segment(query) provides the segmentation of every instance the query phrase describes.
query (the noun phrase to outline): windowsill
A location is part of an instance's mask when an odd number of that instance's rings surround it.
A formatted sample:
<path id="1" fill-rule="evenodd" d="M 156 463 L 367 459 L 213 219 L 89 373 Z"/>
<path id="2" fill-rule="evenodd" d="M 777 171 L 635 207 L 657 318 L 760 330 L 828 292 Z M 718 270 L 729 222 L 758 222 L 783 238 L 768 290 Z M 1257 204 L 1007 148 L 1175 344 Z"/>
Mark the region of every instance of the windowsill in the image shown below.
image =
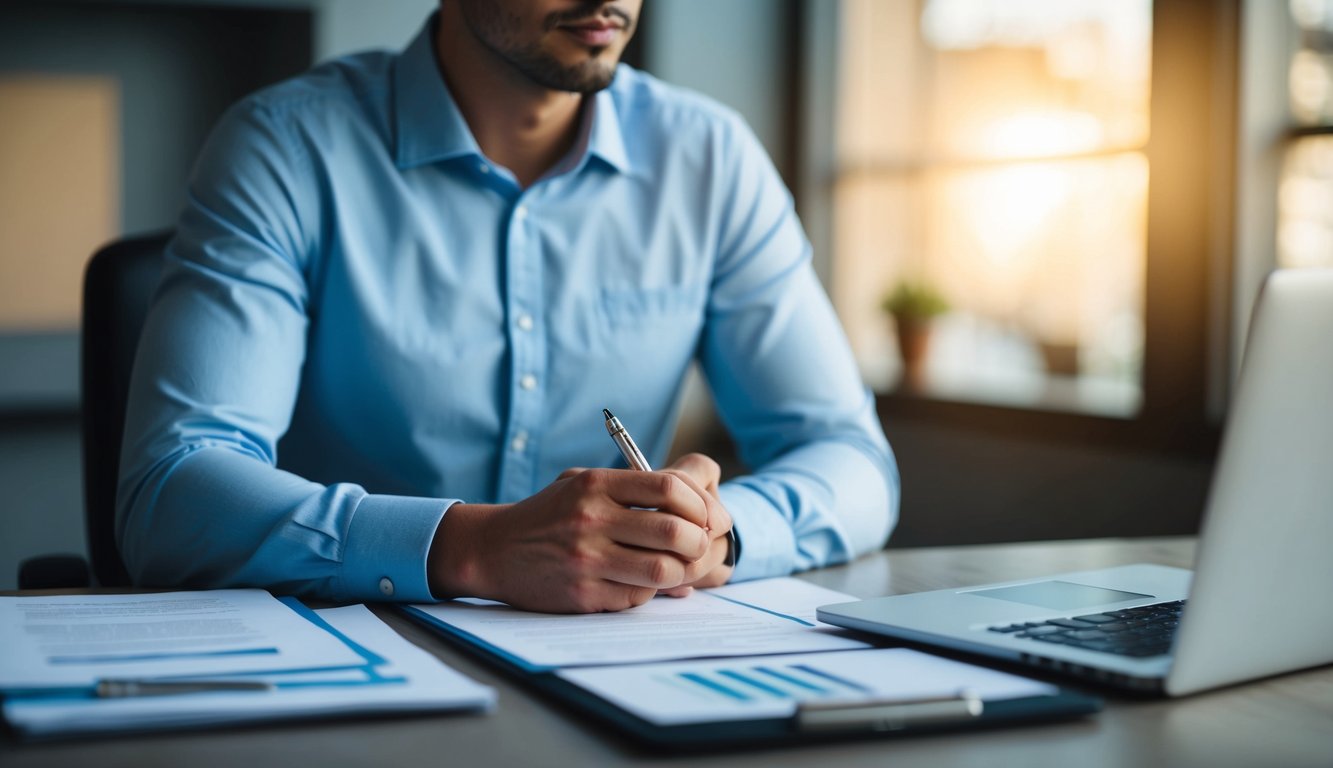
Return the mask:
<path id="1" fill-rule="evenodd" d="M 939 370 L 927 370 L 919 385 L 908 385 L 904 382 L 880 393 L 897 393 L 919 398 L 994 406 L 1035 411 L 1071 413 L 1117 419 L 1132 419 L 1138 415 L 1142 401 L 1141 388 L 1125 382 L 1089 376 L 1071 376 L 1021 372 L 1000 374 Z"/>
<path id="2" fill-rule="evenodd" d="M 1067 413 L 1126 420 L 1135 418 L 1140 412 L 1143 400 L 1141 387 L 1130 381 L 1095 375 L 1064 375 L 1031 370 L 978 367 L 964 368 L 927 363 L 919 374 L 910 381 L 904 379 L 902 366 L 896 360 L 889 359 L 862 365 L 863 377 L 870 388 L 880 395 L 901 395 L 911 398 L 1045 412 Z"/>

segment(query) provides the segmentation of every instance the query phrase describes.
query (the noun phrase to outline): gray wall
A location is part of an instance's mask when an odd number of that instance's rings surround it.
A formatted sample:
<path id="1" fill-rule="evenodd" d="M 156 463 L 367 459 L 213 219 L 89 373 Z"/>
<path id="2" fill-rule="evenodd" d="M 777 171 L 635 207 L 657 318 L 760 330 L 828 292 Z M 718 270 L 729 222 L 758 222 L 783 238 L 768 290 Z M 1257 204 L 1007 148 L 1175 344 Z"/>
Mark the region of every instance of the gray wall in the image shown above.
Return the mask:
<path id="1" fill-rule="evenodd" d="M 786 3 L 769 0 L 647 0 L 643 24 L 646 69 L 663 80 L 702 92 L 740 111 L 785 174 L 784 154 L 790 131 L 786 119 L 786 94 L 791 86 L 786 77 L 790 52 L 786 48 Z"/>
<path id="2" fill-rule="evenodd" d="M 1178 535 L 1196 532 L 1213 466 L 1212 457 L 1109 448 L 1090 440 L 1054 440 L 995 433 L 973 428 L 945 425 L 901 415 L 885 423 L 886 433 L 896 451 L 903 479 L 902 514 L 889 545 L 900 547 L 1116 536 Z"/>
<path id="3" fill-rule="evenodd" d="M 74 415 L 17 419 L 11 415 L 0 423 L 0 488 L 4 489 L 4 509 L 0 513 L 0 589 L 14 589 L 17 585 L 17 567 L 20 560 L 40 554 L 69 553 L 83 555 L 86 549 L 82 513 L 82 481 L 77 419 Z"/>
<path id="4" fill-rule="evenodd" d="M 359 50 L 378 48 L 401 49 L 415 35 L 424 21 L 439 4 L 439 0 L 321 0 L 315 4 L 315 59 L 319 61 Z"/>

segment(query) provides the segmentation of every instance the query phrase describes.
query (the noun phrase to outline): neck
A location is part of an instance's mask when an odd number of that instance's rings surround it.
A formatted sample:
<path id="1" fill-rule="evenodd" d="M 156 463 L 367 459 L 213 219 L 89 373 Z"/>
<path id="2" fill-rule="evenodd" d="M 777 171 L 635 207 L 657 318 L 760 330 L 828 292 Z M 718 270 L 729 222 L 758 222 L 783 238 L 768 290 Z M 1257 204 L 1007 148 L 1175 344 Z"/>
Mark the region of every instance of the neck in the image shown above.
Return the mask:
<path id="1" fill-rule="evenodd" d="M 582 94 L 547 89 L 533 82 L 477 39 L 467 27 L 456 3 L 442 3 L 436 33 L 436 57 L 447 85 L 481 150 L 489 159 L 511 171 L 523 187 L 528 187 L 559 161 L 570 149 L 578 133 Z"/>

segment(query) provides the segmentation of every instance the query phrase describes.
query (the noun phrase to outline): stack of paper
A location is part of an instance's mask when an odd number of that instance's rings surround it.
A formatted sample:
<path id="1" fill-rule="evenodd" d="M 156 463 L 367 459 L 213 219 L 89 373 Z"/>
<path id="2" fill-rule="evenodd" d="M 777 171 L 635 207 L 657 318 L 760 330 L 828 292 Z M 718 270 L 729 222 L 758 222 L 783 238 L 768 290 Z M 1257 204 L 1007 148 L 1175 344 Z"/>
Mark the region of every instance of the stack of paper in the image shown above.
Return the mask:
<path id="1" fill-rule="evenodd" d="M 952 696 L 964 690 L 988 701 L 1056 694 L 1055 686 L 903 648 L 844 652 L 786 655 L 724 661 L 693 661 L 562 670 L 558 675 L 657 725 L 669 725 L 789 717 L 806 702 L 851 703 L 868 699 L 891 700 L 917 700 Z"/>
<path id="2" fill-rule="evenodd" d="M 501 604 L 472 600 L 409 607 L 409 612 L 438 629 L 477 644 L 531 672 L 550 672 L 651 723 L 662 726 L 788 717 L 807 704 L 844 705 L 883 701 L 911 703 L 936 699 L 960 699 L 962 691 L 989 701 L 1055 695 L 1059 691 L 1047 684 L 906 649 L 877 649 L 815 618 L 817 606 L 854 599 L 849 596 L 789 577 L 736 584 L 698 592 L 685 599 L 658 598 L 626 612 L 571 616 L 555 616 L 518 611 Z"/>
<path id="3" fill-rule="evenodd" d="M 492 709 L 495 692 L 465 678 L 401 638 L 362 605 L 312 612 L 293 598 L 280 601 L 260 590 L 222 590 L 139 595 L 0 598 L 0 688 L 5 695 L 4 715 L 19 733 L 36 738 L 76 733 L 147 730 L 359 713 Z M 114 695 L 136 691 L 160 695 Z"/>
<path id="4" fill-rule="evenodd" d="M 482 644 L 530 671 L 589 665 L 625 664 L 697 657 L 727 657 L 765 654 L 845 650 L 871 647 L 839 629 L 816 621 L 816 607 L 850 597 L 791 577 L 730 585 L 695 593 L 684 599 L 658 598 L 625 612 L 564 616 L 519 611 L 499 603 L 468 599 L 439 604 L 410 606 L 408 611 L 438 628 Z"/>

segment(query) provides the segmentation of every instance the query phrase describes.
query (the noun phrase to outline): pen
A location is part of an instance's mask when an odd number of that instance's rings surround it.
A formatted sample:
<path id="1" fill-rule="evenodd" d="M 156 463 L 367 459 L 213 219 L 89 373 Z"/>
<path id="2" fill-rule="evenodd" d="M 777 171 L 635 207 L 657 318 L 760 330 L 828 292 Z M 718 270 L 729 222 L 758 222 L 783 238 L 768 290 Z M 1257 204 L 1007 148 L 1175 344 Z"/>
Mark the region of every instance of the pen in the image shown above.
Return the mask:
<path id="1" fill-rule="evenodd" d="M 166 681 L 123 679 L 102 679 L 95 685 L 94 694 L 96 698 L 126 698 L 185 694 L 207 692 L 246 691 L 256 692 L 274 690 L 270 683 L 259 681 L 223 680 L 177 681 Z"/>
<path id="2" fill-rule="evenodd" d="M 985 704 L 976 692 L 969 690 L 959 690 L 955 695 L 915 699 L 884 699 L 855 702 L 830 702 L 806 701 L 799 704 L 795 717 L 797 727 L 804 732 L 837 731 L 853 729 L 867 729 L 873 731 L 895 731 L 918 726 L 951 723 L 972 720 L 982 715 Z"/>
<path id="3" fill-rule="evenodd" d="M 641 471 L 652 471 L 650 464 L 620 421 L 609 410 L 604 408 L 603 412 L 606 430 L 616 444 L 629 467 Z M 726 557 L 722 563 L 726 566 L 735 566 L 740 550 L 739 542 L 734 529 L 728 530 L 728 547 Z M 705 525 L 705 531 L 710 529 Z"/>
<path id="4" fill-rule="evenodd" d="M 653 471 L 647 460 L 619 420 L 608 409 L 603 409 L 606 428 L 630 468 L 641 471 Z"/>

